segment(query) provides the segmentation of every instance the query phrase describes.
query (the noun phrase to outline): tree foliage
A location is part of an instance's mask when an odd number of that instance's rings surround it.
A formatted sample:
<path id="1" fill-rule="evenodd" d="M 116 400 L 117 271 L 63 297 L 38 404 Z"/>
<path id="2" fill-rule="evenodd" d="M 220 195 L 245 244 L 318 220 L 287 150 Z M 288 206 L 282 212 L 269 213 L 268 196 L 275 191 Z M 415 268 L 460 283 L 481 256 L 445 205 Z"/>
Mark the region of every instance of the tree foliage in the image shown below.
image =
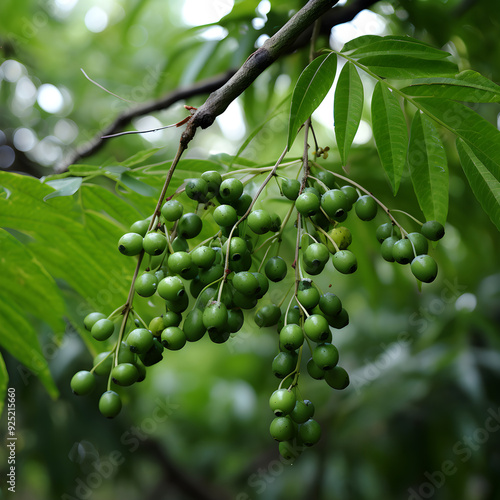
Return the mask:
<path id="1" fill-rule="evenodd" d="M 0 125 L 0 410 L 10 386 L 17 391 L 18 490 L 42 498 L 83 498 L 88 490 L 94 498 L 124 497 L 189 498 L 497 498 L 499 486 L 495 472 L 500 423 L 497 388 L 500 362 L 498 332 L 500 193 L 500 134 L 497 123 L 500 71 L 497 57 L 495 3 L 489 0 L 476 2 L 264 1 L 205 2 L 213 21 L 199 21 L 192 2 L 156 2 L 152 0 L 92 7 L 87 3 L 4 2 L 0 7 L 2 63 L 0 67 L 1 120 Z M 268 399 L 279 383 L 270 370 L 277 346 L 275 329 L 256 326 L 253 310 L 245 311 L 245 327 L 222 346 L 203 338 L 149 369 L 146 379 L 126 392 L 124 409 L 117 419 L 107 422 L 97 413 L 98 394 L 76 399 L 68 388 L 73 373 L 87 369 L 96 355 L 110 349 L 111 343 L 95 341 L 82 324 L 89 311 L 120 314 L 129 302 L 134 273 L 148 266 L 119 254 L 116 243 L 133 223 L 157 213 L 165 197 L 176 196 L 190 212 L 202 206 L 185 194 L 186 182 L 210 170 L 243 180 L 257 207 L 285 216 L 294 204 L 282 196 L 282 177 L 303 179 L 316 172 L 332 172 L 340 186 L 350 182 L 363 194 L 373 195 L 382 208 L 373 221 L 361 221 L 352 211 L 344 224 L 351 231 L 359 270 L 351 277 L 336 272 L 332 264 L 313 279 L 323 293 L 333 288 L 349 314 L 349 325 L 333 334 L 352 383 L 347 390 L 335 393 L 301 375 L 300 393 L 313 400 L 324 437 L 289 467 L 268 435 L 270 419 Z M 428 249 L 441 269 L 433 284 L 417 284 L 408 267 L 383 261 L 375 234 L 378 225 L 391 220 L 412 232 L 425 220 L 436 220 L 446 226 L 445 238 Z M 296 267 L 300 240 L 292 227 L 296 211 L 278 246 L 282 256 Z M 164 300 L 156 296 L 134 299 L 133 310 L 148 321 L 164 310 Z M 220 231 L 207 208 L 197 243 Z M 271 302 L 278 303 L 297 275 L 272 288 Z M 154 132 L 101 139 L 104 135 L 148 129 Z"/>

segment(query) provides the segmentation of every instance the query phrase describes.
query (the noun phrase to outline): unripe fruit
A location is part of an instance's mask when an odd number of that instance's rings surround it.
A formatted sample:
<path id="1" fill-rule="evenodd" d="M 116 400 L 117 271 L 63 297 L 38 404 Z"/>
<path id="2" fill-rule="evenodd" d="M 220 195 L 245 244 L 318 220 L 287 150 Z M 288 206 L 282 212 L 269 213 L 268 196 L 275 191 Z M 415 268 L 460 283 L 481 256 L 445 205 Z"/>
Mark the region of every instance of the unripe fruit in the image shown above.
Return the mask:
<path id="1" fill-rule="evenodd" d="M 184 285 L 180 278 L 176 276 L 168 276 L 162 280 L 158 284 L 157 291 L 161 298 L 171 301 L 176 301 L 181 299 L 185 294 L 185 290 Z"/>
<path id="2" fill-rule="evenodd" d="M 321 243 L 313 243 L 307 247 L 303 254 L 304 262 L 313 269 L 323 266 L 328 262 L 330 255 L 327 246 Z"/>
<path id="3" fill-rule="evenodd" d="M 212 342 L 217 344 L 221 344 L 225 342 L 229 339 L 230 335 L 230 334 L 229 330 L 224 329 L 226 330 L 210 330 L 208 333 L 209 337 Z"/>
<path id="4" fill-rule="evenodd" d="M 282 280 L 286 275 L 287 271 L 287 267 L 286 263 L 282 257 L 278 256 L 272 256 L 267 262 L 265 266 L 265 273 L 268 279 L 274 282 L 278 282 Z"/>
<path id="5" fill-rule="evenodd" d="M 93 363 L 94 373 L 99 376 L 104 376 L 108 375 L 112 367 L 113 361 L 113 355 L 110 351 L 106 351 L 98 354 L 94 357 Z"/>
<path id="6" fill-rule="evenodd" d="M 272 224 L 272 220 L 270 214 L 266 210 L 261 209 L 255 210 L 250 213 L 247 219 L 248 226 L 254 233 L 259 234 L 263 234 L 267 233 L 270 229 Z"/>
<path id="7" fill-rule="evenodd" d="M 173 301 L 165 300 L 166 311 L 171 311 L 177 313 L 182 313 L 188 308 L 189 304 L 189 294 L 185 293 L 179 296 L 177 300 Z"/>
<path id="8" fill-rule="evenodd" d="M 166 221 L 172 222 L 180 219 L 183 214 L 183 205 L 177 200 L 172 199 L 165 202 L 161 210 L 161 214 Z"/>
<path id="9" fill-rule="evenodd" d="M 167 245 L 167 241 L 165 236 L 157 232 L 151 232 L 146 235 L 143 240 L 143 247 L 145 252 L 151 255 L 161 255 L 164 251 Z"/>
<path id="10" fill-rule="evenodd" d="M 84 320 L 84 327 L 90 332 L 93 326 L 98 320 L 107 318 L 105 317 L 107 316 L 99 312 L 92 312 L 87 315 Z"/>
<path id="11" fill-rule="evenodd" d="M 74 394 L 79 395 L 85 395 L 90 393 L 94 388 L 96 384 L 95 377 L 90 371 L 83 370 L 74 374 L 71 380 L 70 385 L 72 390 Z"/>
<path id="12" fill-rule="evenodd" d="M 364 195 L 359 198 L 356 202 L 355 207 L 356 214 L 361 220 L 366 221 L 372 220 L 377 214 L 378 206 L 376 202 L 372 196 L 368 195 Z"/>
<path id="13" fill-rule="evenodd" d="M 308 400 L 301 401 L 297 400 L 294 408 L 290 414 L 290 416 L 295 423 L 301 424 L 313 417 L 315 409 L 313 403 Z"/>
<path id="14" fill-rule="evenodd" d="M 293 423 L 291 419 L 285 416 L 286 417 L 278 417 L 274 418 L 270 425 L 270 433 L 273 438 L 277 441 L 286 441 L 292 439 L 294 436 L 295 431 Z"/>
<path id="15" fill-rule="evenodd" d="M 226 227 L 231 227 L 237 222 L 238 218 L 237 214 L 236 209 L 229 205 L 220 205 L 214 210 L 213 215 L 214 220 L 219 226 Z"/>
<path id="16" fill-rule="evenodd" d="M 340 313 L 342 309 L 342 305 L 341 301 L 338 296 L 330 292 L 328 292 L 320 297 L 319 304 L 321 311 L 325 314 L 329 316 L 335 316 Z"/>
<path id="17" fill-rule="evenodd" d="M 149 324 L 148 327 L 154 337 L 159 337 L 164 328 L 165 328 L 164 321 L 162 316 L 159 316 L 152 319 Z"/>
<path id="18" fill-rule="evenodd" d="M 339 358 L 339 354 L 337 348 L 333 344 L 329 343 L 322 343 L 324 344 L 319 344 L 313 349 L 312 354 L 312 358 L 317 367 L 325 371 L 330 370 L 337 365 Z"/>
<path id="19" fill-rule="evenodd" d="M 417 232 L 413 232 L 408 234 L 408 238 L 414 246 L 416 256 L 420 255 L 427 254 L 428 250 L 428 242 L 426 238 L 421 234 Z"/>
<path id="20" fill-rule="evenodd" d="M 136 233 L 141 235 L 143 237 L 145 236 L 148 230 L 149 226 L 149 220 L 141 220 L 134 222 L 130 227 L 130 232 Z"/>
<path id="21" fill-rule="evenodd" d="M 344 250 L 348 248 L 352 242 L 352 236 L 350 231 L 347 227 L 343 226 L 337 226 L 328 233 L 330 237 L 336 244 L 339 250 Z M 335 253 L 337 250 L 328 237 L 326 241 L 328 250 L 332 253 Z"/>
<path id="22" fill-rule="evenodd" d="M 342 390 L 346 388 L 350 384 L 349 376 L 345 369 L 337 365 L 333 368 L 325 372 L 324 378 L 328 385 L 333 388 L 337 390 Z"/>
<path id="23" fill-rule="evenodd" d="M 346 185 L 341 187 L 341 191 L 346 195 L 347 200 L 351 207 L 355 203 L 358 198 L 358 193 L 356 189 L 352 186 L 350 185 Z"/>
<path id="24" fill-rule="evenodd" d="M 305 320 L 304 325 L 304 332 L 311 341 L 318 342 L 323 342 L 328 338 L 330 331 L 329 325 L 327 319 L 323 316 L 319 314 L 312 314 Z"/>
<path id="25" fill-rule="evenodd" d="M 230 333 L 235 333 L 239 331 L 242 327 L 244 323 L 244 317 L 243 313 L 241 309 L 229 309 L 228 312 L 228 329 Z"/>
<path id="26" fill-rule="evenodd" d="M 201 283 L 205 286 L 210 284 L 216 281 L 221 278 L 224 274 L 224 267 L 220 264 L 215 264 L 207 269 L 199 269 L 199 279 Z"/>
<path id="27" fill-rule="evenodd" d="M 215 301 L 211 301 L 206 307 L 203 313 L 203 322 L 206 329 L 210 332 L 223 332 L 227 330 L 227 325 L 228 315 L 226 306 L 221 302 Z"/>
<path id="28" fill-rule="evenodd" d="M 123 234 L 118 243 L 118 248 L 121 253 L 127 256 L 134 256 L 139 254 L 143 249 L 143 237 L 135 232 Z"/>
<path id="29" fill-rule="evenodd" d="M 298 433 L 301 440 L 306 446 L 312 446 L 318 442 L 321 436 L 321 428 L 318 422 L 312 419 L 309 419 L 299 427 Z"/>
<path id="30" fill-rule="evenodd" d="M 349 316 L 347 311 L 343 308 L 341 308 L 341 310 L 337 315 L 333 316 L 328 315 L 327 318 L 329 325 L 333 327 L 334 328 L 339 329 L 343 328 L 349 324 Z"/>
<path id="31" fill-rule="evenodd" d="M 203 311 L 197 308 L 193 308 L 187 315 L 183 325 L 183 331 L 185 335 L 187 341 L 194 342 L 200 340 L 204 335 L 206 331 L 203 321 Z"/>
<path id="32" fill-rule="evenodd" d="M 320 295 L 319 291 L 315 287 L 312 287 L 297 291 L 297 299 L 300 303 L 305 309 L 310 310 L 314 308 L 319 303 Z"/>
<path id="33" fill-rule="evenodd" d="M 279 334 L 279 338 L 280 346 L 283 350 L 293 351 L 299 348 L 303 344 L 304 340 L 304 335 L 302 329 L 299 325 L 292 324 L 288 324 L 282 328 Z"/>
<path id="34" fill-rule="evenodd" d="M 157 279 L 155 275 L 150 273 L 144 273 L 140 276 L 138 276 L 134 284 L 135 292 L 139 295 L 143 297 L 148 297 L 153 296 L 157 289 Z"/>
<path id="35" fill-rule="evenodd" d="M 178 233 L 180 237 L 186 239 L 190 239 L 196 237 L 201 232 L 202 228 L 202 220 L 197 214 L 193 213 L 187 213 L 182 216 L 179 220 L 177 228 Z"/>
<path id="36" fill-rule="evenodd" d="M 164 327 L 175 326 L 179 326 L 182 320 L 182 315 L 178 313 L 176 313 L 172 311 L 168 311 L 163 315 L 163 323 Z"/>
<path id="37" fill-rule="evenodd" d="M 381 254 L 384 260 L 388 262 L 393 262 L 395 261 L 393 253 L 393 249 L 394 245 L 400 239 L 395 236 L 390 236 L 385 239 L 382 242 L 380 249 Z"/>
<path id="38" fill-rule="evenodd" d="M 208 191 L 207 194 L 207 198 L 210 199 L 215 196 L 218 195 L 220 187 L 222 180 L 221 174 L 216 171 L 212 170 L 210 171 L 206 171 L 201 174 L 201 178 L 207 182 L 207 187 Z"/>
<path id="39" fill-rule="evenodd" d="M 280 318 L 281 314 L 281 310 L 277 305 L 273 304 L 266 304 L 260 308 L 256 311 L 254 316 L 254 320 L 257 326 L 262 327 L 268 327 L 273 326 L 277 324 Z"/>
<path id="40" fill-rule="evenodd" d="M 220 185 L 218 198 L 221 204 L 230 204 L 238 200 L 243 193 L 243 185 L 241 181 L 237 179 L 233 178 L 229 178 L 222 181 L 221 185 Z"/>
<path id="41" fill-rule="evenodd" d="M 409 263 L 413 260 L 414 256 L 414 251 L 411 242 L 407 238 L 396 241 L 393 246 L 392 249 L 393 256 L 396 262 L 404 265 Z"/>
<path id="42" fill-rule="evenodd" d="M 325 185 L 326 185 L 327 191 L 328 189 L 332 189 L 336 186 L 336 181 L 335 176 L 329 171 L 325 171 L 321 170 L 316 173 L 315 177 Z M 320 184 L 316 182 L 314 184 L 319 186 L 317 188 L 321 187 L 322 192 L 326 189 L 318 185 Z"/>
<path id="43" fill-rule="evenodd" d="M 319 211 L 320 207 L 320 199 L 316 193 L 309 191 L 305 191 L 297 197 L 295 202 L 295 206 L 297 210 L 301 215 L 309 217 L 313 215 Z"/>
<path id="44" fill-rule="evenodd" d="M 193 263 L 197 266 L 206 269 L 210 268 L 213 264 L 215 260 L 216 254 L 215 250 L 213 248 L 206 246 L 200 246 L 192 251 L 190 255 Z"/>
<path id="45" fill-rule="evenodd" d="M 349 203 L 344 193 L 339 189 L 332 189 L 327 191 L 322 195 L 321 200 L 321 207 L 328 216 L 332 218 L 337 219 L 344 216 L 348 211 L 350 207 Z"/>
<path id="46" fill-rule="evenodd" d="M 130 363 L 120 363 L 113 368 L 111 373 L 112 381 L 116 384 L 122 386 L 129 386 L 136 382 L 138 378 L 139 374 L 138 370 L 136 366 Z"/>
<path id="47" fill-rule="evenodd" d="M 286 351 L 282 351 L 277 354 L 273 360 L 272 365 L 272 371 L 277 378 L 282 379 L 294 371 L 296 367 L 298 357 L 295 352 Z"/>
<path id="48" fill-rule="evenodd" d="M 271 409 L 277 417 L 288 415 L 295 408 L 296 399 L 294 391 L 290 391 L 287 389 L 279 389 L 274 391 L 269 400 L 269 405 Z"/>
<path id="49" fill-rule="evenodd" d="M 186 336 L 183 330 L 178 327 L 172 327 L 174 326 L 165 328 L 161 335 L 161 342 L 164 347 L 170 350 L 180 350 L 186 343 Z"/>
<path id="50" fill-rule="evenodd" d="M 341 250 L 333 255 L 332 260 L 334 267 L 340 272 L 344 274 L 349 274 L 354 273 L 357 269 L 357 260 L 354 254 L 348 250 Z"/>
<path id="51" fill-rule="evenodd" d="M 173 241 L 172 244 L 172 248 L 174 252 L 183 251 L 188 252 L 189 250 L 189 245 L 185 238 L 177 236 Z"/>
<path id="52" fill-rule="evenodd" d="M 299 194 L 300 188 L 300 183 L 298 180 L 285 178 L 282 182 L 281 187 L 282 192 L 285 197 L 290 200 L 296 200 Z"/>
<path id="53" fill-rule="evenodd" d="M 419 255 L 412 260 L 411 265 L 411 270 L 414 276 L 419 280 L 423 282 L 428 283 L 432 282 L 436 278 L 438 271 L 437 264 L 431 256 L 427 255 Z"/>
<path id="54" fill-rule="evenodd" d="M 235 274 L 232 281 L 232 284 L 235 289 L 244 295 L 251 296 L 255 295 L 259 288 L 259 283 L 256 277 L 251 273 L 247 271 L 243 271 Z"/>
<path id="55" fill-rule="evenodd" d="M 422 235 L 428 239 L 432 241 L 437 241 L 441 239 L 445 234 L 445 230 L 442 224 L 436 221 L 427 221 L 422 225 L 421 230 Z"/>
<path id="56" fill-rule="evenodd" d="M 158 340 L 154 338 L 153 346 L 144 354 L 140 355 L 140 359 L 145 366 L 151 366 L 161 361 L 163 357 L 162 353 L 164 348 Z"/>
<path id="57" fill-rule="evenodd" d="M 259 284 L 259 287 L 256 293 L 255 297 L 258 299 L 262 298 L 267 292 L 269 288 L 269 282 L 268 278 L 261 273 L 259 272 L 253 272 L 252 274 L 255 276 Z"/>
<path id="58" fill-rule="evenodd" d="M 103 341 L 109 338 L 113 334 L 114 330 L 114 323 L 108 319 L 99 319 L 93 326 L 91 330 L 91 334 L 96 340 Z"/>
<path id="59" fill-rule="evenodd" d="M 302 450 L 294 445 L 292 441 L 280 441 L 278 447 L 280 455 L 287 461 L 292 461 L 297 458 L 300 454 Z"/>
<path id="60" fill-rule="evenodd" d="M 390 223 L 384 223 L 379 226 L 376 231 L 376 236 L 377 240 L 381 243 L 387 238 L 391 236 L 396 236 L 398 239 L 401 238 L 401 233 L 398 227 Z"/>
<path id="61" fill-rule="evenodd" d="M 320 368 L 315 363 L 313 358 L 310 358 L 307 363 L 307 370 L 309 375 L 314 379 L 319 380 L 324 378 L 325 372 Z"/>
<path id="62" fill-rule="evenodd" d="M 180 251 L 174 253 L 169 256 L 168 263 L 168 268 L 172 274 L 178 274 L 185 278 L 187 278 L 194 273 L 198 274 L 196 266 L 193 266 L 191 254 L 184 252 Z"/>
<path id="63" fill-rule="evenodd" d="M 251 196 L 247 193 L 243 193 L 236 201 L 231 202 L 231 205 L 236 209 L 237 215 L 241 217 L 242 216 L 247 212 L 253 200 Z"/>
<path id="64" fill-rule="evenodd" d="M 141 354 L 146 352 L 152 347 L 153 343 L 153 335 L 151 331 L 147 329 L 143 328 L 137 328 L 132 330 L 127 337 L 127 343 L 129 346 L 131 352 L 137 353 Z"/>
<path id="65" fill-rule="evenodd" d="M 208 183 L 204 179 L 200 177 L 200 178 L 189 179 L 186 184 L 185 188 L 185 192 L 188 197 L 196 201 L 203 202 L 207 200 L 208 187 Z"/>
<path id="66" fill-rule="evenodd" d="M 122 406 L 121 397 L 114 391 L 106 391 L 101 395 L 99 402 L 99 410 L 101 414 L 107 418 L 114 418 L 120 413 Z"/>

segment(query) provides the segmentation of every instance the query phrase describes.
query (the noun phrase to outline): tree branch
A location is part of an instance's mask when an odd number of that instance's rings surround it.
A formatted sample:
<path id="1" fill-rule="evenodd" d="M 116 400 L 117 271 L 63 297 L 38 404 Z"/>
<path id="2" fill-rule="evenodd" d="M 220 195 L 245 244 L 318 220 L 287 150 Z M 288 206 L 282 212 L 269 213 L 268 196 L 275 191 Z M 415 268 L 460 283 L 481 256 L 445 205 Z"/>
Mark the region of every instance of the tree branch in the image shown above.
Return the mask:
<path id="1" fill-rule="evenodd" d="M 311 0 L 290 19 L 279 31 L 265 42 L 263 46 L 249 56 L 243 65 L 225 85 L 211 94 L 206 101 L 194 114 L 181 137 L 181 143 L 186 146 L 193 138 L 198 127 L 207 128 L 215 121 L 216 117 L 223 113 L 229 105 L 233 101 L 266 69 L 282 55 L 286 54 L 303 31 L 313 25 L 315 21 L 332 8 L 339 0 Z"/>
<path id="2" fill-rule="evenodd" d="M 101 138 L 106 135 L 110 135 L 120 131 L 134 119 L 149 113 L 166 109 L 178 102 L 199 95 L 208 94 L 219 88 L 231 78 L 234 74 L 236 70 L 228 70 L 226 73 L 203 80 L 189 87 L 177 89 L 159 99 L 150 101 L 127 110 L 116 118 L 107 128 L 101 131 L 91 140 L 67 155 L 61 163 L 56 168 L 56 172 L 63 172 L 72 164 L 85 157 L 92 155 L 104 146 L 106 140 Z"/>

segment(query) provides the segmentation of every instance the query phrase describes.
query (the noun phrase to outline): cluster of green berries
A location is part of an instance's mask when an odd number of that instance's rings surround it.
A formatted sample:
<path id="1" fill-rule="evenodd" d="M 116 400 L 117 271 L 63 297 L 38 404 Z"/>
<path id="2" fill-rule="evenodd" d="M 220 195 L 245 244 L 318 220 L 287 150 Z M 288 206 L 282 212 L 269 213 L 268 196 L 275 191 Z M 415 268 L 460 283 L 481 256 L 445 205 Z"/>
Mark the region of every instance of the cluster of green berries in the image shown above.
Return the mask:
<path id="1" fill-rule="evenodd" d="M 372 195 L 364 194 L 351 185 L 339 186 L 333 172 L 317 169 L 303 181 L 275 175 L 281 194 L 291 203 L 283 221 L 279 214 L 266 210 L 265 205 L 250 195 L 242 179 L 220 175 L 217 171 L 206 171 L 197 178 L 190 179 L 150 219 L 135 221 L 118 242 L 118 250 L 124 255 L 146 257 L 147 263 L 134 282 L 135 294 L 146 298 L 157 297 L 164 303 L 165 311 L 144 321 L 130 305 L 107 317 L 99 312 L 92 312 L 84 319 L 84 325 L 94 339 L 107 342 L 117 329 L 119 334 L 113 346 L 96 356 L 91 370 L 76 373 L 71 382 L 73 393 L 80 395 L 89 394 L 96 385 L 96 376 L 108 376 L 108 385 L 99 402 L 99 410 L 105 417 L 114 418 L 120 411 L 123 403 L 117 389 L 144 380 L 147 368 L 161 361 L 166 352 L 180 350 L 189 343 L 199 341 L 207 335 L 213 343 L 222 344 L 243 329 L 251 309 L 255 324 L 261 328 L 274 328 L 278 331 L 277 354 L 272 362 L 272 372 L 282 382 L 269 400 L 275 416 L 270 428 L 271 436 L 279 442 L 279 452 L 286 458 L 319 440 L 321 435 L 320 425 L 313 419 L 314 407 L 310 401 L 297 397 L 302 358 L 308 375 L 317 380 L 324 380 L 332 389 L 343 390 L 349 385 L 349 377 L 345 369 L 338 365 L 339 353 L 333 342 L 333 331 L 348 326 L 349 316 L 339 297 L 330 291 L 325 292 L 310 278 L 321 274 L 330 263 L 340 274 L 353 274 L 358 268 L 356 256 L 348 248 L 352 241 L 350 230 L 342 224 L 352 209 L 360 220 L 369 221 L 375 218 L 380 204 Z M 427 240 L 438 240 L 444 233 L 442 226 L 434 221 L 424 223 L 420 233 L 402 233 L 392 217 L 391 222 L 383 224 L 376 231 L 384 259 L 404 264 L 410 263 L 413 274 L 421 281 L 431 282 L 438 272 L 435 262 L 427 253 Z M 288 221 L 299 231 L 295 262 L 289 264 L 279 251 Z M 134 314 L 133 328 L 115 328 L 116 316 Z M 283 287 L 280 283 L 294 273 L 293 286 Z M 308 362 L 304 356 L 304 346 L 309 349 Z"/>

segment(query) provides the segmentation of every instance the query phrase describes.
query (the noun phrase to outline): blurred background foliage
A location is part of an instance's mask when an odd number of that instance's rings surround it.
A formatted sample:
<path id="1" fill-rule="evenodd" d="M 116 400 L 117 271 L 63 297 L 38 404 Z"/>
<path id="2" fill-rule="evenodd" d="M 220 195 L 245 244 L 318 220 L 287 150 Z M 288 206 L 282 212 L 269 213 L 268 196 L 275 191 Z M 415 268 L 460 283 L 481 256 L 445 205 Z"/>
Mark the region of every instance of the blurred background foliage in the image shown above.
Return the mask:
<path id="1" fill-rule="evenodd" d="M 276 352 L 275 332 L 254 328 L 250 313 L 243 333 L 223 346 L 205 340 L 191 345 L 151 368 L 145 381 L 126 392 L 127 402 L 119 418 L 105 421 L 97 411 L 98 394 L 76 399 L 68 388 L 73 372 L 87 368 L 99 346 L 80 335 L 83 316 L 95 307 L 111 312 L 126 296 L 134 264 L 116 254 L 116 241 L 130 223 L 151 213 L 169 161 L 177 149 L 180 129 L 109 139 L 102 150 L 78 163 L 94 166 L 115 167 L 139 151 L 160 148 L 151 158 L 139 157 L 135 167 L 144 169 L 145 193 L 116 189 L 116 177 L 96 177 L 72 197 L 41 200 L 53 190 L 36 178 L 51 174 L 74 148 L 87 142 L 132 104 L 116 99 L 89 82 L 79 69 L 111 91 L 139 104 L 240 66 L 255 48 L 280 27 L 304 1 L 86 0 L 2 0 L 0 7 L 0 183 L 3 189 L 2 227 L 10 228 L 0 248 L 3 293 L 16 296 L 27 317 L 18 334 L 35 331 L 52 374 L 28 370 L 2 349 L 10 379 L 17 392 L 17 499 L 85 498 L 164 499 L 337 499 L 424 498 L 482 500 L 499 498 L 500 437 L 499 352 L 500 297 L 499 234 L 472 194 L 459 165 L 452 137 L 444 136 L 450 168 L 450 207 L 445 239 L 432 250 L 441 270 L 437 280 L 419 291 L 407 268 L 391 266 L 380 258 L 374 233 L 383 216 L 365 224 L 351 215 L 345 223 L 352 231 L 359 269 L 355 276 L 335 276 L 334 287 L 350 314 L 350 325 L 335 335 L 344 365 L 351 375 L 351 387 L 339 394 L 305 376 L 301 392 L 314 402 L 325 436 L 292 466 L 283 464 L 267 431 L 271 417 L 266 400 L 278 384 L 269 367 Z M 473 69 L 500 83 L 499 12 L 495 0 L 376 1 L 348 23 L 339 25 L 319 41 L 339 50 L 346 41 L 364 34 L 409 34 L 452 52 L 462 69 Z M 175 183 L 204 170 L 208 159 L 227 170 L 223 154 L 235 155 L 248 134 L 278 110 L 242 155 L 257 164 L 274 163 L 286 141 L 287 98 L 307 61 L 307 49 L 289 55 L 270 67 L 208 130 L 198 133 L 176 175 Z M 345 171 L 390 206 L 421 216 L 408 175 L 395 200 L 379 163 L 370 132 L 369 101 Z M 332 149 L 323 166 L 341 172 L 332 129 L 331 94 L 314 114 L 319 144 Z M 182 105 L 199 106 L 207 96 L 200 96 L 134 120 L 128 129 L 144 130 L 176 122 L 187 115 Z M 33 257 L 30 266 L 43 266 L 56 280 L 40 288 L 20 278 L 24 252 Z M 497 125 L 499 105 L 486 104 L 475 109 Z M 0 447 L 0 473 L 6 474 L 6 447 Z M 326 288 L 331 284 L 332 274 L 324 273 L 319 283 Z M 140 312 L 150 318 L 152 305 L 143 302 Z M 401 214 L 401 222 L 414 230 L 413 223 Z M 265 198 L 280 197 L 272 187 Z M 366 95 L 373 83 L 364 79 Z M 4 411 L 0 428 L 8 428 Z M 16 171 L 33 178 L 11 176 Z"/>

